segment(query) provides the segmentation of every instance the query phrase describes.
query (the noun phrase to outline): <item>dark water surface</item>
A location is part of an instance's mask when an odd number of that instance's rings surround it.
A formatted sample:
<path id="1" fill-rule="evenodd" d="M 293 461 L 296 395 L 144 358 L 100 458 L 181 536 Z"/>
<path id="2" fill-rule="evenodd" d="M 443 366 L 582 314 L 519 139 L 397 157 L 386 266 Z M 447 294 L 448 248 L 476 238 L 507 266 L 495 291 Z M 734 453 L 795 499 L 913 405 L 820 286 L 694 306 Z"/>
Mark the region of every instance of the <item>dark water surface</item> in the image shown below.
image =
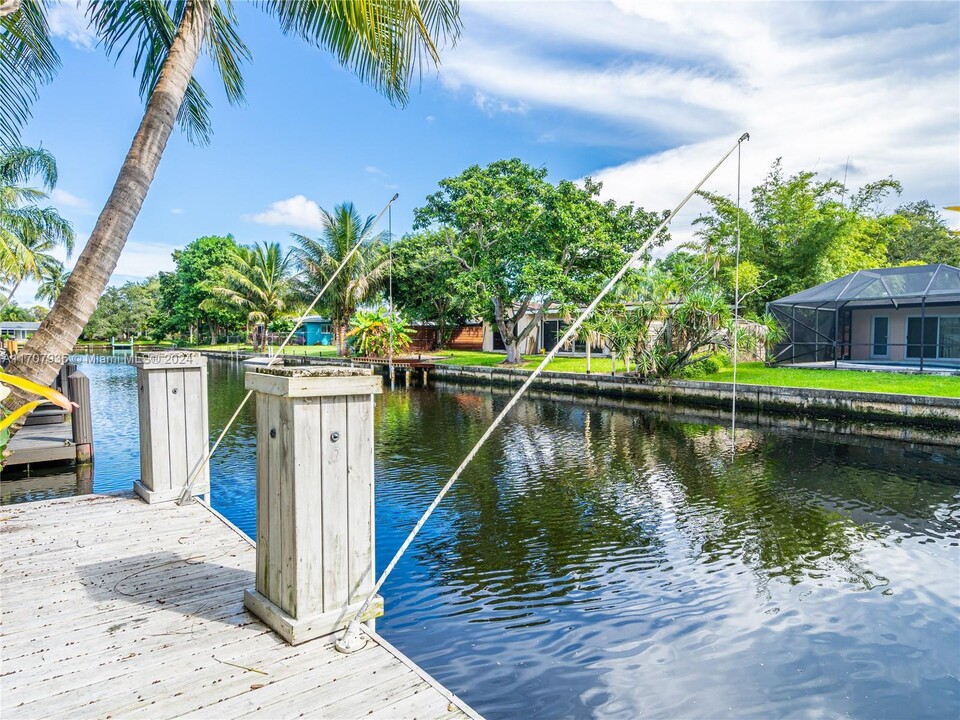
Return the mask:
<path id="1" fill-rule="evenodd" d="M 377 630 L 487 717 L 717 718 L 780 717 L 953 718 L 960 716 L 960 473 L 955 449 L 925 450 L 885 442 L 744 429 L 735 463 L 726 455 L 727 429 L 715 425 L 666 421 L 636 409 L 598 406 L 590 400 L 536 400 L 522 401 L 447 497 L 384 587 L 387 611 Z M 377 564 L 383 567 L 430 500 L 505 402 L 507 396 L 449 386 L 435 390 L 401 389 L 377 399 Z M 132 366 L 84 364 L 93 384 L 96 447 L 95 491 L 127 490 L 138 473 L 136 390 Z M 254 533 L 254 429 L 252 405 L 212 462 L 212 504 L 248 533 Z M 210 361 L 210 426 L 217 433 L 244 394 L 240 366 Z M 4 503 L 77 492 L 75 476 L 51 476 L 3 482 Z"/>

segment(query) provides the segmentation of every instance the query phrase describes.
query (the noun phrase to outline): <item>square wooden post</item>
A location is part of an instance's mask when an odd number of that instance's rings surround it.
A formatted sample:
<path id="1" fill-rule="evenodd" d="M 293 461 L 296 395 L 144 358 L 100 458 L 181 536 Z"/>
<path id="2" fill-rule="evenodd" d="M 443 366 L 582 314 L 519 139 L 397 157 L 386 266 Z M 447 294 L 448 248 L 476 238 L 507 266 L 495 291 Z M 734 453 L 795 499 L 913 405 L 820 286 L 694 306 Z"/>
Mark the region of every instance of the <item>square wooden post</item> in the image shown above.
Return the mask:
<path id="1" fill-rule="evenodd" d="M 140 480 L 134 482 L 134 491 L 148 503 L 167 502 L 178 498 L 184 486 L 206 456 L 209 444 L 209 431 L 207 385 L 207 358 L 195 352 L 155 352 L 138 354 L 137 360 L 141 469 Z M 206 495 L 209 491 L 209 468 L 205 467 L 191 489 L 192 495 Z"/>
<path id="2" fill-rule="evenodd" d="M 373 420 L 374 395 L 382 392 L 382 379 L 367 368 L 325 367 L 262 368 L 246 374 L 246 388 L 256 391 L 257 447 L 256 545 L 257 549 L 256 588 L 245 591 L 244 605 L 293 645 L 334 632 L 348 624 L 375 584 L 374 539 Z M 369 607 L 364 622 L 383 614 L 383 599 L 377 598 Z"/>

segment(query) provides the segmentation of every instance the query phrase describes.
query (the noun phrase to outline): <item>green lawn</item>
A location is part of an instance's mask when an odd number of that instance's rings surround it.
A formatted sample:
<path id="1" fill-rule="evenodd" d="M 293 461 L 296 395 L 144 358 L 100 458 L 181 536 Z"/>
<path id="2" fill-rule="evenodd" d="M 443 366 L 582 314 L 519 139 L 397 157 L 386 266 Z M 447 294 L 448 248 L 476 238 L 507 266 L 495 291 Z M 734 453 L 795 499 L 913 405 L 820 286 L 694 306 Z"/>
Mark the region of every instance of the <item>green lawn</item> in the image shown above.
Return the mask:
<path id="1" fill-rule="evenodd" d="M 740 363 L 738 370 L 738 383 L 783 387 L 794 387 L 952 397 L 960 397 L 960 376 L 913 375 L 896 373 L 822 369 L 804 369 L 784 367 L 769 368 L 758 362 Z M 490 367 L 500 365 L 505 358 L 504 353 L 451 350 L 438 353 L 446 357 L 437 364 Z M 558 357 L 547 367 L 549 371 L 586 373 L 586 357 Z M 287 346 L 285 354 L 331 357 L 337 355 L 335 346 Z M 714 382 L 733 382 L 732 368 L 726 368 L 717 373 L 697 377 L 692 379 Z M 609 374 L 612 368 L 609 357 L 593 357 L 591 369 L 594 374 Z M 234 351 L 240 346 L 234 344 L 198 346 L 194 349 Z M 533 370 L 540 361 L 541 356 L 526 356 L 522 369 Z M 252 351 L 252 346 L 240 347 L 241 351 Z M 624 363 L 618 363 L 618 373 L 624 370 Z"/>
<path id="2" fill-rule="evenodd" d="M 441 351 L 441 355 L 452 355 L 453 357 L 440 361 L 438 364 L 480 366 L 496 366 L 503 362 L 506 355 L 502 353 L 474 351 Z M 586 372 L 586 357 L 558 357 L 551 362 L 547 370 L 559 372 Z M 611 360 L 607 357 L 596 357 L 592 358 L 591 369 L 592 373 L 611 373 Z M 533 370 L 543 358 L 537 355 L 527 355 L 522 369 Z M 619 362 L 617 368 L 618 372 L 622 372 L 625 368 L 624 363 Z"/>
<path id="3" fill-rule="evenodd" d="M 740 383 L 784 387 L 795 387 L 890 393 L 947 397 L 960 397 L 960 376 L 941 376 L 846 370 L 793 368 L 785 367 L 765 367 L 761 362 L 740 363 L 736 379 Z M 717 373 L 705 375 L 698 379 L 717 382 L 733 382 L 732 368 L 726 368 Z"/>
<path id="4" fill-rule="evenodd" d="M 823 369 L 806 369 L 783 367 L 769 368 L 758 362 L 740 363 L 738 370 L 738 383 L 785 387 L 796 387 L 948 397 L 960 397 L 960 376 L 915 375 L 895 373 Z M 482 366 L 496 366 L 504 360 L 505 354 L 474 351 L 448 351 L 443 354 L 454 356 L 444 360 L 440 364 Z M 567 372 L 586 372 L 586 359 L 582 357 L 565 357 L 554 359 L 547 370 Z M 733 382 L 732 368 L 726 368 L 717 373 L 701 376 L 693 379 L 715 382 Z M 609 358 L 593 358 L 592 371 L 598 374 L 608 374 L 612 366 Z M 539 356 L 526 356 L 523 369 L 534 369 L 540 360 Z M 620 363 L 617 371 L 622 371 L 624 366 Z"/>

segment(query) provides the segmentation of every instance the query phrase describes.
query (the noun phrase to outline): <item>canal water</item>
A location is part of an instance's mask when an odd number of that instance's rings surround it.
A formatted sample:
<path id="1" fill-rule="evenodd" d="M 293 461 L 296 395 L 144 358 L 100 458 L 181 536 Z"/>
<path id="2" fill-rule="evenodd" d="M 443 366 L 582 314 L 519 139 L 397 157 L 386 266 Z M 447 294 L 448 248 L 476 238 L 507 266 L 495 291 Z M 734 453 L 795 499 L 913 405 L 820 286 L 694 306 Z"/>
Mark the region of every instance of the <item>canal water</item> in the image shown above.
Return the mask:
<path id="1" fill-rule="evenodd" d="M 788 717 L 953 718 L 960 716 L 960 471 L 955 449 L 919 448 L 861 437 L 837 438 L 782 429 L 742 430 L 736 460 L 729 459 L 727 428 L 706 422 L 677 421 L 644 410 L 579 398 L 535 398 L 520 403 L 445 500 L 384 587 L 387 610 L 377 630 L 488 718 L 765 718 Z M 450 387 L 388 391 L 376 402 L 377 552 L 381 567 L 508 397 L 488 390 Z M 129 490 L 138 468 L 136 391 L 132 366 L 86 362 L 81 369 L 91 377 L 97 456 L 92 488 L 98 492 Z M 246 532 L 254 532 L 254 427 L 252 406 L 212 462 L 212 504 Z M 210 361 L 210 427 L 217 433 L 244 394 L 241 366 L 226 361 Z M 75 476 L 60 474 L 2 482 L 4 503 L 78 492 Z"/>

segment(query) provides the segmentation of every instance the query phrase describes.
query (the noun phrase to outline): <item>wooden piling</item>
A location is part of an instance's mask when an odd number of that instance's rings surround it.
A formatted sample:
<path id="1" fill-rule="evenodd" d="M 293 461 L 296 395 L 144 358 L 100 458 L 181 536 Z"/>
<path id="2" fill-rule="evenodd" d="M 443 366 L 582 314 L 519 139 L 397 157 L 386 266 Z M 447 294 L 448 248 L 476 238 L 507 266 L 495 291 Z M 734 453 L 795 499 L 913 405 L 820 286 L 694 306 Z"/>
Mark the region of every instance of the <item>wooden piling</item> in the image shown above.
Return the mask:
<path id="1" fill-rule="evenodd" d="M 206 495 L 209 491 L 209 466 L 203 462 L 208 449 L 209 429 L 207 402 L 207 359 L 198 353 L 188 352 L 141 353 L 138 357 L 137 372 L 139 408 L 141 466 L 140 480 L 134 482 L 134 490 L 148 503 L 172 501 L 178 498 L 184 486 L 203 463 L 203 467 L 191 490 L 191 495 Z"/>
<path id="2" fill-rule="evenodd" d="M 245 591 L 245 606 L 293 645 L 339 630 L 353 618 L 374 585 L 373 396 L 382 392 L 382 379 L 368 369 L 322 366 L 305 368 L 260 368 L 246 375 L 246 388 L 256 391 L 257 419 L 257 559 L 256 588 Z M 379 598 L 370 605 L 364 621 L 383 615 L 383 604 Z"/>
<path id="3" fill-rule="evenodd" d="M 76 464 L 81 465 L 92 463 L 94 458 L 94 447 L 90 384 L 89 379 L 82 373 L 76 370 L 67 377 L 66 389 L 68 398 L 79 405 L 71 415 L 71 419 L 73 439 L 76 451 Z"/>

